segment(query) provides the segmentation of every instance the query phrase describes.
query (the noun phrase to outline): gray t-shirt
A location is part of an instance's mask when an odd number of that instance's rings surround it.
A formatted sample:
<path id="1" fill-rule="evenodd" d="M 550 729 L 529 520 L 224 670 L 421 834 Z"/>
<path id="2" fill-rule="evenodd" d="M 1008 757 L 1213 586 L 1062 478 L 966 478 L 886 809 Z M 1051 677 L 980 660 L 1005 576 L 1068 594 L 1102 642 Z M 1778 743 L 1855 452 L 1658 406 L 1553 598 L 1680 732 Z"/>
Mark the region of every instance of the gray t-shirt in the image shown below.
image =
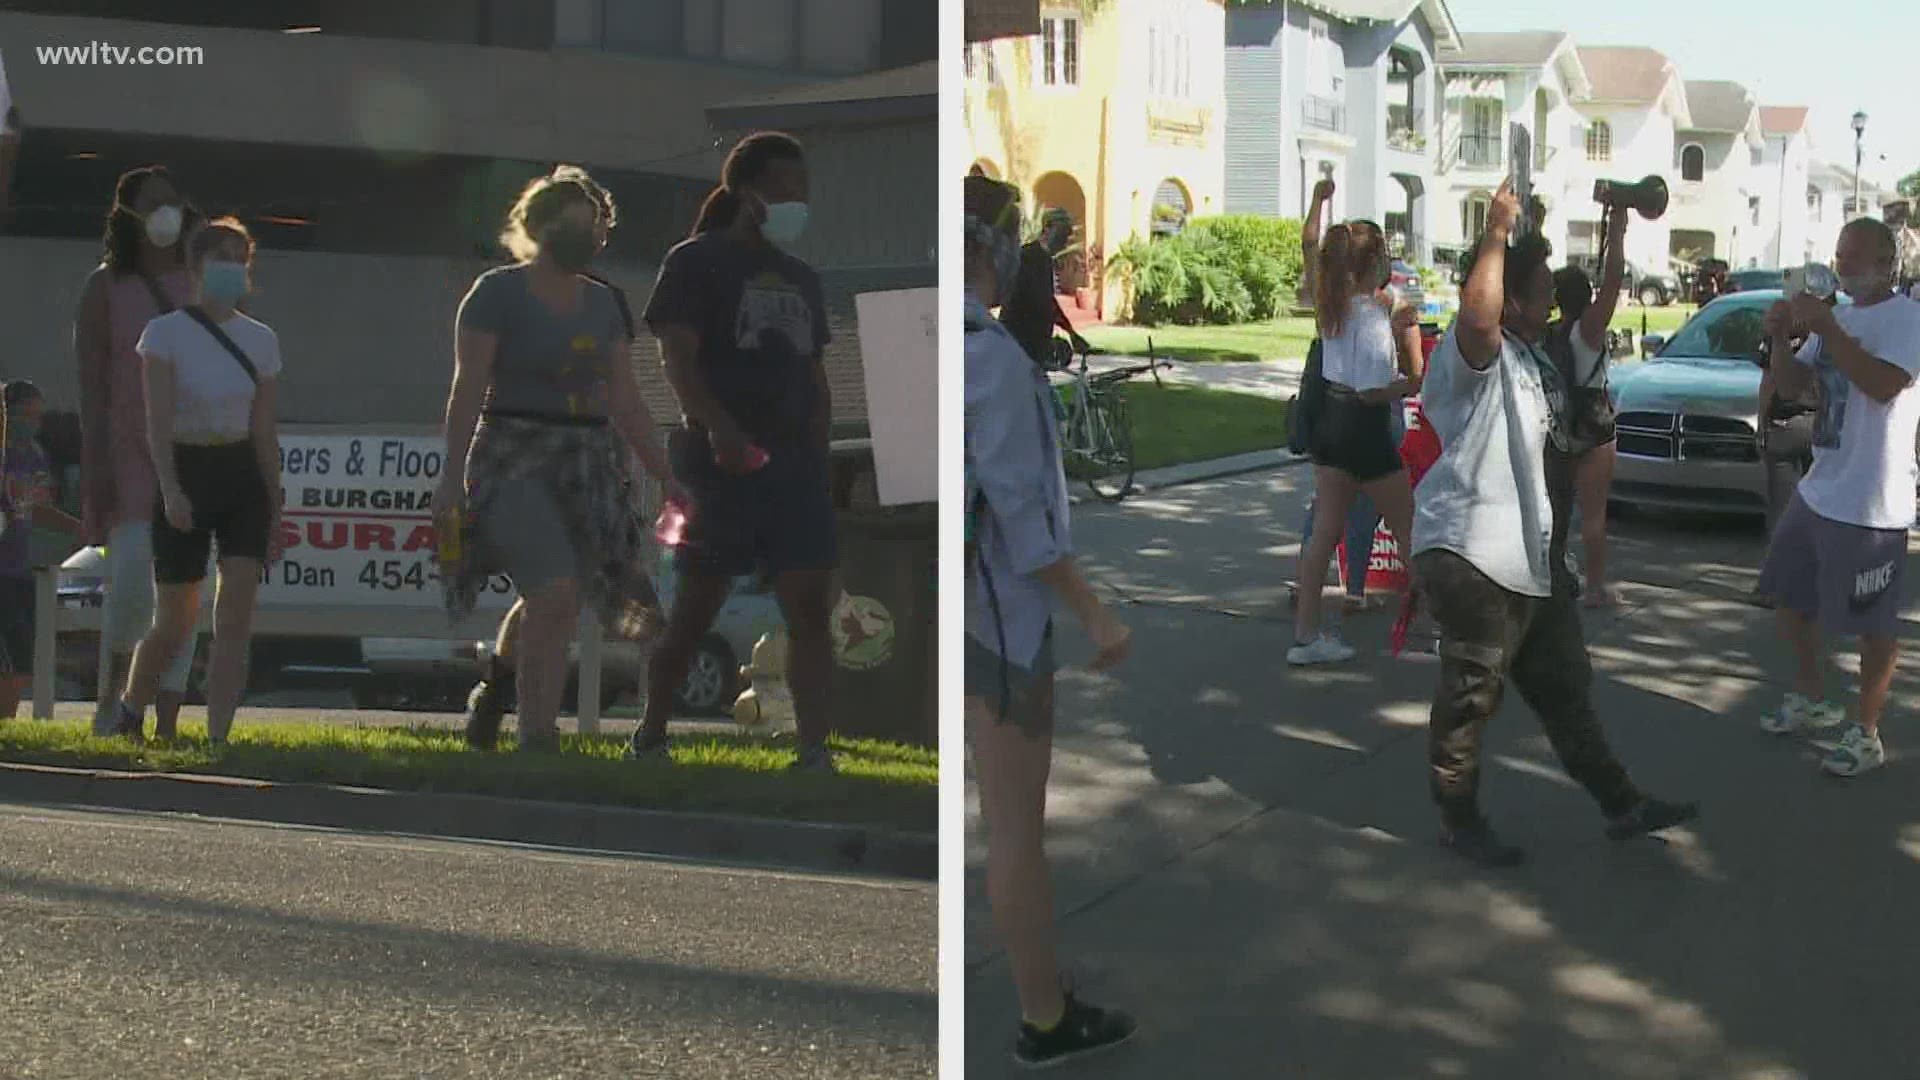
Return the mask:
<path id="1" fill-rule="evenodd" d="M 457 318 L 458 329 L 493 334 L 498 341 L 486 409 L 557 416 L 600 417 L 606 416 L 606 382 L 629 337 L 617 298 L 608 286 L 582 277 L 584 299 L 578 311 L 563 317 L 531 293 L 526 265 L 500 267 L 481 274 L 462 303 Z"/>
<path id="2" fill-rule="evenodd" d="M 1549 554 L 1552 520 L 1544 457 L 1552 414 L 1549 387 L 1542 376 L 1551 366 L 1541 350 L 1504 335 L 1500 357 L 1484 371 L 1474 371 L 1459 349 L 1457 327 L 1446 335 L 1431 357 L 1422 387 L 1422 406 L 1442 444 L 1442 455 L 1416 488 L 1412 546 L 1415 553 L 1442 549 L 1461 556 L 1500 587 L 1522 595 L 1545 598 L 1553 594 Z"/>

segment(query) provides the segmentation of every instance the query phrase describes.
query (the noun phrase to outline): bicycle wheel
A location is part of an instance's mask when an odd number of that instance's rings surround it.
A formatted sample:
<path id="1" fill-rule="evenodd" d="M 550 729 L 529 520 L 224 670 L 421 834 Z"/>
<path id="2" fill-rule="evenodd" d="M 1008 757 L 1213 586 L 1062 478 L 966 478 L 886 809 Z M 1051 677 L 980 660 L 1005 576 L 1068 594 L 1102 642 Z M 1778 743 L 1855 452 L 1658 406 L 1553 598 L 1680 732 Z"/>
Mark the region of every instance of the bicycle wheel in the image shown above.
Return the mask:
<path id="1" fill-rule="evenodd" d="M 1086 472 L 1084 478 L 1095 495 L 1105 501 L 1118 502 L 1133 491 L 1135 473 L 1130 409 L 1122 391 L 1116 389 L 1094 394 L 1089 402 L 1092 444 L 1084 458 Z"/>

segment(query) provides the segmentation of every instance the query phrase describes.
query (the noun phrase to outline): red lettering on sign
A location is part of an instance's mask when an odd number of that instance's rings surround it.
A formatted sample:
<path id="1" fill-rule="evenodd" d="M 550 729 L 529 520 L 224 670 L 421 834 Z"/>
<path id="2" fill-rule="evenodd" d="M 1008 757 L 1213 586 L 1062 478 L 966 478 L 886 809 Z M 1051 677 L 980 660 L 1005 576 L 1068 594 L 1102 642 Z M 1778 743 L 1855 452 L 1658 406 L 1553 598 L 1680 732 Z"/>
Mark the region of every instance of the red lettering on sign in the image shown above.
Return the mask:
<path id="1" fill-rule="evenodd" d="M 308 541 L 313 547 L 323 550 L 338 550 L 346 547 L 349 542 L 349 527 L 344 523 L 336 523 L 329 527 L 317 521 L 308 525 Z"/>
<path id="2" fill-rule="evenodd" d="M 437 550 L 437 540 L 432 526 L 423 524 L 414 527 L 400 550 L 404 553 L 410 553 L 423 550 L 430 551 Z"/>
<path id="3" fill-rule="evenodd" d="M 395 546 L 395 535 L 393 527 L 383 524 L 359 523 L 354 526 L 354 538 L 353 543 L 356 550 L 363 551 L 377 549 L 381 551 L 393 551 Z"/>

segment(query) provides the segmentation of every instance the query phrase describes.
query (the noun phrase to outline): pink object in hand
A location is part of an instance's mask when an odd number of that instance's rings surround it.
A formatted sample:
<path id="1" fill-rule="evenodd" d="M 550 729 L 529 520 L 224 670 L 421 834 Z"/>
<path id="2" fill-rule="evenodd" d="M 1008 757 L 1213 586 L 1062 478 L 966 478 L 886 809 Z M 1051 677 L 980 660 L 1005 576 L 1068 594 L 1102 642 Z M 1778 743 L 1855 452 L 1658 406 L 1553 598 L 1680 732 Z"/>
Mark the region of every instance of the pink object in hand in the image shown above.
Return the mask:
<path id="1" fill-rule="evenodd" d="M 746 473 L 756 472 L 767 464 L 770 460 L 770 454 L 757 444 L 748 444 L 745 451 Z M 716 452 L 716 463 L 719 459 Z"/>
<path id="2" fill-rule="evenodd" d="M 665 504 L 655 524 L 655 536 L 662 545 L 671 548 L 678 548 L 684 544 L 686 527 L 689 519 L 687 509 L 678 499 L 669 499 Z"/>

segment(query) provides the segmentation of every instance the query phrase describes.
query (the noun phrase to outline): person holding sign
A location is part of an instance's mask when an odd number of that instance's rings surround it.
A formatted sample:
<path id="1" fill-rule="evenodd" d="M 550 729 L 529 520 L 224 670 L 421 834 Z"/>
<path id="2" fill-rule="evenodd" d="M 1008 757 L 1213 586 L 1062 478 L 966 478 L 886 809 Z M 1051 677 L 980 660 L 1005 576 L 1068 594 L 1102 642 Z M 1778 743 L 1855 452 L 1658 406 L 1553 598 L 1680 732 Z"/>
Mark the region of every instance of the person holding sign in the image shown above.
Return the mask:
<path id="1" fill-rule="evenodd" d="M 106 546 L 109 579 L 102 616 L 103 647 L 114 653 L 109 682 L 100 687 L 94 734 L 109 735 L 115 725 L 117 692 L 124 685 L 133 648 L 153 624 L 155 598 L 151 541 L 157 490 L 154 464 L 149 453 L 142 360 L 135 346 L 151 319 L 177 310 L 189 297 L 185 233 L 195 213 L 165 168 L 152 166 L 129 170 L 119 178 L 105 228 L 103 259 L 86 280 L 72 329 L 80 387 L 82 513 L 85 543 Z M 156 735 L 171 738 L 186 691 L 194 649 L 183 647 L 162 676 L 156 699 Z"/>
<path id="2" fill-rule="evenodd" d="M 516 665 L 522 751 L 558 751 L 557 719 L 567 680 L 567 656 L 583 604 L 591 604 L 612 634 L 644 640 L 658 629 L 658 602 L 642 558 L 645 530 L 633 504 L 629 450 L 658 476 L 668 467 L 627 358 L 630 341 L 611 290 L 584 275 L 600 246 L 606 219 L 604 193 L 583 170 L 565 165 L 529 183 L 511 210 L 502 241 L 520 261 L 482 273 L 462 302 L 457 317 L 455 368 L 446 414 L 447 462 L 433 505 L 443 536 L 443 556 L 457 548 L 460 557 L 441 568 L 450 618 L 469 616 L 485 583 L 498 572 L 509 575 L 526 601 Z"/>
<path id="3" fill-rule="evenodd" d="M 1390 295 L 1391 264 L 1384 233 L 1372 222 L 1356 221 L 1328 228 L 1316 259 L 1308 261 L 1308 287 L 1314 300 L 1325 393 L 1311 436 L 1315 499 L 1314 530 L 1304 542 L 1299 561 L 1294 643 L 1286 658 L 1294 666 L 1340 663 L 1354 659 L 1354 648 L 1321 626 L 1323 594 L 1330 561 L 1357 497 L 1364 493 L 1379 511 L 1404 552 L 1412 510 L 1412 492 L 1399 453 L 1394 414 L 1405 398 L 1418 391 L 1419 380 L 1402 369 L 1401 358 L 1418 358 L 1420 350 L 1416 312 Z M 1315 222 L 1333 191 L 1332 182 L 1322 180 L 1315 192 Z"/>
<path id="4" fill-rule="evenodd" d="M 282 501 L 276 406 L 281 354 L 275 331 L 235 307 L 250 289 L 254 241 L 240 221 L 225 217 L 198 228 L 188 242 L 192 303 L 149 323 L 136 345 L 146 368 L 147 431 L 159 489 L 152 529 L 153 572 L 158 604 L 153 626 L 135 651 L 127 688 L 119 703 L 115 733 L 138 741 L 143 737 L 144 712 L 156 697 L 162 676 L 194 638 L 201 611 L 201 590 L 211 552 L 218 550 L 218 577 L 213 608 L 213 641 L 208 667 L 208 734 L 213 746 L 225 746 L 245 687 L 255 599 L 277 532 Z"/>
<path id="5" fill-rule="evenodd" d="M 1521 207 L 1509 181 L 1494 196 L 1486 232 L 1468 261 L 1459 318 L 1431 357 L 1423 388 L 1423 406 L 1443 449 L 1420 484 L 1413 533 L 1413 565 L 1421 595 L 1439 624 L 1441 668 L 1430 719 L 1430 787 L 1443 819 L 1442 843 L 1471 862 L 1506 867 L 1523 861 L 1523 851 L 1500 840 L 1481 813 L 1478 795 L 1482 737 L 1503 699 L 1508 678 L 1538 715 L 1568 774 L 1584 786 L 1606 815 L 1608 836 L 1617 841 L 1673 827 L 1697 816 L 1697 806 L 1648 798 L 1635 786 L 1609 746 L 1591 699 L 1592 672 L 1570 570 L 1550 556 L 1555 509 L 1547 478 L 1549 440 L 1564 454 L 1564 390 L 1555 365 L 1541 347 L 1555 301 L 1548 246 L 1537 230 L 1513 242 Z"/>
<path id="6" fill-rule="evenodd" d="M 819 275 L 792 251 L 806 229 L 809 207 L 809 173 L 801 145 L 789 135 L 761 131 L 734 146 L 689 238 L 668 252 L 643 319 L 659 341 L 666 372 L 687 421 L 673 441 L 674 473 L 691 494 L 691 505 L 672 504 L 687 514 L 676 557 L 678 587 L 666 634 L 650 660 L 645 715 L 628 752 L 635 758 L 667 759 L 670 714 L 695 652 L 740 575 L 763 569 L 770 574 L 788 632 L 788 670 L 798 723 L 798 769 L 828 773 L 836 769 L 828 749 L 834 657 L 830 627 L 838 553 L 830 466 L 831 398 L 823 357 L 830 335 Z"/>

